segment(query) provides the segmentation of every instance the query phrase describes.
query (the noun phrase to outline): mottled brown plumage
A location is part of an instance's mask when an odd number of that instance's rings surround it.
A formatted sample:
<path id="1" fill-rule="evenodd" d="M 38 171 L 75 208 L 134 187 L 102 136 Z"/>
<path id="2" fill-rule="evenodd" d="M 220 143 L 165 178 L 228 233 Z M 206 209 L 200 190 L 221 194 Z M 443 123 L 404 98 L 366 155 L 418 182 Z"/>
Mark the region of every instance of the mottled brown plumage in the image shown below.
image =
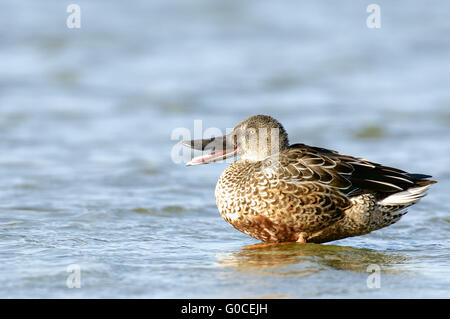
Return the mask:
<path id="1" fill-rule="evenodd" d="M 216 152 L 192 160 L 188 165 L 208 163 L 237 155 L 241 158 L 227 167 L 219 179 L 215 192 L 216 201 L 221 216 L 236 229 L 264 242 L 286 242 L 291 241 L 320 243 L 365 234 L 392 224 L 399 220 L 402 215 L 406 213 L 405 208 L 415 203 L 424 195 L 430 184 L 435 182 L 427 179 L 428 175 L 414 174 L 329 150 L 300 144 L 289 145 L 287 135 L 281 124 L 269 116 L 257 115 L 249 118 L 238 124 L 229 136 L 209 140 L 213 147 L 202 141 L 198 144 L 200 149 L 214 148 Z M 194 141 L 185 144 L 194 148 Z"/>

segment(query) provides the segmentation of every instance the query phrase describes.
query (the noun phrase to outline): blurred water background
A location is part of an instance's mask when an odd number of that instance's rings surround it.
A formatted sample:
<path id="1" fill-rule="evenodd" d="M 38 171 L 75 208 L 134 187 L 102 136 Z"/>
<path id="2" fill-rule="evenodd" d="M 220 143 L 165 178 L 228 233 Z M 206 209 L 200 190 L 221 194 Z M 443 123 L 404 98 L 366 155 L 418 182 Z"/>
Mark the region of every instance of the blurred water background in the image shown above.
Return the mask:
<path id="1" fill-rule="evenodd" d="M 262 298 L 391 298 L 450 297 L 449 209 L 450 171 L 450 1 L 377 1 L 381 9 L 381 29 L 369 29 L 366 24 L 368 1 L 222 1 L 200 0 L 75 1 L 81 8 L 81 29 L 69 29 L 66 25 L 68 1 L 1 0 L 0 11 L 0 298 Z M 214 199 L 214 186 L 226 163 L 185 168 L 171 160 L 171 151 L 178 140 L 171 140 L 172 131 L 180 126 L 191 130 L 195 119 L 203 120 L 203 127 L 230 128 L 251 114 L 270 114 L 282 122 L 289 133 L 291 141 L 329 148 L 413 172 L 433 175 L 440 182 L 394 226 L 360 237 L 346 239 L 322 245 L 286 245 L 255 250 L 244 249 L 257 241 L 233 229 L 219 216 Z M 81 268 L 81 289 L 69 289 L 66 284 L 71 263 Z M 369 264 L 381 266 L 380 288 L 370 289 L 367 284 Z"/>

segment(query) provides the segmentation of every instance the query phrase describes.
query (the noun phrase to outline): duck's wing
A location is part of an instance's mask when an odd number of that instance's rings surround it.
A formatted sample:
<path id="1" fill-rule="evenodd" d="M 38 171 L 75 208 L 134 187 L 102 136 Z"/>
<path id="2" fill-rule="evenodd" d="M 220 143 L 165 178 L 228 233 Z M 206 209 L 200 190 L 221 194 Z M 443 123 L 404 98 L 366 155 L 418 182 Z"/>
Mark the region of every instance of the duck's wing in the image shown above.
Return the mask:
<path id="1" fill-rule="evenodd" d="M 369 191 L 387 195 L 405 190 L 409 188 L 433 183 L 435 181 L 425 180 L 431 176 L 420 174 L 410 174 L 402 170 L 386 166 L 363 159 L 341 154 L 335 151 L 322 148 L 314 147 L 303 144 L 294 144 L 288 149 L 265 160 L 263 165 L 266 169 L 273 170 L 281 180 L 290 180 L 294 182 L 311 182 L 337 189 L 342 193 L 350 197 Z"/>

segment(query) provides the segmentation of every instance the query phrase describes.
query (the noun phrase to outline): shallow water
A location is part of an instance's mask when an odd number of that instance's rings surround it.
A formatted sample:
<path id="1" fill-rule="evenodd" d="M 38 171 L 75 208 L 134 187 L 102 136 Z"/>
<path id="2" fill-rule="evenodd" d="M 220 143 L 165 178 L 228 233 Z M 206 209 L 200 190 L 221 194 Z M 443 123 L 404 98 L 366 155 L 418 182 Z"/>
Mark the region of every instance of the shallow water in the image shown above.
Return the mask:
<path id="1" fill-rule="evenodd" d="M 82 10 L 81 30 L 66 27 L 66 3 L 5 0 L 0 5 L 0 277 L 0 297 L 77 298 L 209 298 L 238 297 L 311 298 L 450 297 L 449 209 L 450 171 L 448 159 L 450 155 L 450 37 L 449 2 L 378 1 L 382 11 L 382 29 L 368 29 L 365 24 L 367 3 L 322 1 L 300 4 L 296 1 L 137 1 L 132 2 L 77 1 Z M 251 114 L 267 113 L 282 121 L 292 141 L 325 147 L 411 171 L 433 175 L 439 183 L 395 225 L 361 237 L 345 239 L 322 245 L 283 245 L 249 250 L 257 241 L 233 229 L 219 216 L 214 199 L 214 186 L 226 163 L 187 168 L 171 161 L 171 150 L 178 141 L 170 139 L 173 129 L 184 127 L 193 130 L 195 119 L 203 119 L 203 127 L 229 128 Z M 68 289 L 68 265 L 79 265 L 81 289 Z M 380 266 L 380 288 L 368 288 L 368 268 L 372 264 Z"/>

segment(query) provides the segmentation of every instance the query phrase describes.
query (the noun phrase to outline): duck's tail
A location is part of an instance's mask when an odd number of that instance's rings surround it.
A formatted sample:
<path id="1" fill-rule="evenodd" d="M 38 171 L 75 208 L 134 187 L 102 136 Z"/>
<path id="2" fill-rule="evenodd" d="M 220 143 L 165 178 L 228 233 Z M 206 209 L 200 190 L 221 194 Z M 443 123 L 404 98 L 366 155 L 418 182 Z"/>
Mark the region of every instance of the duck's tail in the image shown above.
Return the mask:
<path id="1" fill-rule="evenodd" d="M 427 191 L 432 184 L 437 182 L 434 180 L 429 180 L 433 176 L 422 174 L 417 174 L 405 173 L 408 177 L 415 185 L 401 191 L 388 196 L 382 200 L 378 202 L 379 205 L 386 206 L 400 206 L 400 208 L 405 208 L 414 204 L 421 198 L 425 196 Z"/>
<path id="2" fill-rule="evenodd" d="M 419 186 L 410 188 L 404 191 L 399 192 L 391 195 L 378 202 L 378 205 L 385 206 L 401 206 L 398 208 L 405 208 L 414 204 L 421 198 L 425 196 L 427 191 L 431 185 L 436 182 L 429 180 L 417 185 L 425 185 L 423 186 Z"/>

